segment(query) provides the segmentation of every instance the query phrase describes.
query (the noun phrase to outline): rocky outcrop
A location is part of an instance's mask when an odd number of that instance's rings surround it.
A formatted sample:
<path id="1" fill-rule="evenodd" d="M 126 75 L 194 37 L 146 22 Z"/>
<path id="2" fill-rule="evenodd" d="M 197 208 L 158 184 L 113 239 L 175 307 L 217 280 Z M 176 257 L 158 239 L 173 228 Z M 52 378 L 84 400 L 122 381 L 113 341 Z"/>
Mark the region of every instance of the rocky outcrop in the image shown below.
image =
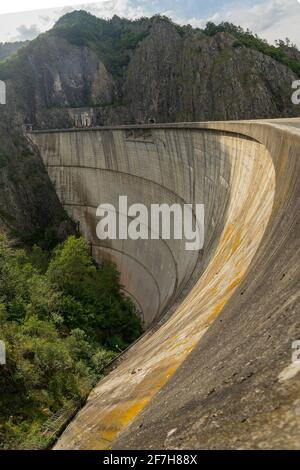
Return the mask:
<path id="1" fill-rule="evenodd" d="M 114 94 L 114 82 L 104 65 L 94 52 L 90 49 L 86 47 L 77 47 L 68 43 L 66 40 L 49 36 L 37 41 L 35 47 L 30 48 L 30 52 L 27 56 L 27 60 L 32 72 L 36 72 L 35 102 L 37 106 L 52 108 L 53 107 L 78 107 L 86 105 L 96 105 L 100 103 L 103 105 L 108 105 L 112 103 Z"/>
<path id="2" fill-rule="evenodd" d="M 49 248 L 57 241 L 64 239 L 66 233 L 74 233 L 74 229 L 57 198 L 54 188 L 49 179 L 37 149 L 22 136 L 18 130 L 13 130 L 13 125 L 8 116 L 4 114 L 1 108 L 0 132 L 0 232 L 8 234 L 17 241 L 22 241 L 26 243 L 41 243 L 45 248 Z"/>
<path id="3" fill-rule="evenodd" d="M 171 25 L 167 29 L 163 24 L 153 28 L 150 35 L 140 46 L 129 64 L 125 86 L 125 95 L 129 103 L 131 113 L 143 122 L 149 115 L 159 121 L 183 121 L 228 120 L 285 116 L 296 116 L 300 111 L 291 104 L 291 84 L 297 77 L 290 69 L 258 51 L 237 45 L 235 40 L 230 34 L 220 33 L 212 37 L 205 37 L 201 34 L 192 32 L 182 40 Z"/>
<path id="4" fill-rule="evenodd" d="M 182 73 L 179 61 L 184 51 L 184 44 L 181 37 L 172 24 L 158 21 L 153 24 L 149 37 L 144 39 L 134 54 L 129 64 L 125 78 L 124 89 L 124 95 L 126 103 L 137 122 L 146 122 L 148 118 L 154 118 L 158 121 L 175 121 L 180 112 L 181 105 L 180 100 L 182 89 Z"/>
<path id="5" fill-rule="evenodd" d="M 299 78 L 288 66 L 253 48 L 246 47 L 228 32 L 220 32 L 210 37 L 202 31 L 188 27 L 179 27 L 164 18 L 158 17 L 133 22 L 115 17 L 109 21 L 100 20 L 83 12 L 75 12 L 62 18 L 50 32 L 41 36 L 20 51 L 17 58 L 12 65 L 0 66 L 0 79 L 6 79 L 8 88 L 9 106 L 20 122 L 25 120 L 40 128 L 75 126 L 74 110 L 89 108 L 89 122 L 98 125 L 141 123 L 154 119 L 159 122 L 248 119 L 299 116 L 300 109 L 291 102 L 292 82 Z M 299 51 L 289 48 L 290 59 L 298 60 Z"/>
<path id="6" fill-rule="evenodd" d="M 66 125 L 69 122 L 63 122 L 67 119 L 66 108 L 72 107 L 95 106 L 99 104 L 106 106 L 112 104 L 114 97 L 114 81 L 102 62 L 92 50 L 86 47 L 79 47 L 69 44 L 65 39 L 49 36 L 44 36 L 35 41 L 21 53 L 13 70 L 8 72 L 7 86 L 8 92 L 8 106 L 15 116 L 21 113 L 23 120 L 29 122 L 49 125 L 49 121 L 58 121 L 58 125 L 62 124 Z"/>

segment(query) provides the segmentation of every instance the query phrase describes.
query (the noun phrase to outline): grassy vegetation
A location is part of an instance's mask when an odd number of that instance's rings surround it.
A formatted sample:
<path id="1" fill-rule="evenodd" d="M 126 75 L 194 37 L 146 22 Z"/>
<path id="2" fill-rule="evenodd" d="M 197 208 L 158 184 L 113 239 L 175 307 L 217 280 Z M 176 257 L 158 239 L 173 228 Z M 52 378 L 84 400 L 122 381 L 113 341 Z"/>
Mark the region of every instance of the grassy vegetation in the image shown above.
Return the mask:
<path id="1" fill-rule="evenodd" d="M 209 21 L 204 29 L 204 33 L 209 36 L 213 36 L 220 32 L 224 32 L 232 34 L 237 40 L 233 47 L 238 47 L 241 45 L 257 50 L 262 53 L 271 57 L 275 60 L 290 68 L 295 73 L 300 76 L 300 62 L 289 57 L 284 48 L 285 43 L 282 41 L 278 41 L 276 46 L 270 45 L 267 41 L 260 38 L 247 29 L 246 31 L 241 27 L 227 22 L 223 22 L 217 25 Z"/>
<path id="2" fill-rule="evenodd" d="M 84 400 L 91 388 L 99 379 L 103 372 L 103 367 L 142 333 L 142 327 L 132 303 L 120 293 L 119 274 L 113 265 L 108 265 L 102 268 L 97 267 L 91 258 L 85 241 L 80 238 L 70 237 L 50 254 L 35 246 L 28 254 L 23 250 L 10 248 L 5 238 L 0 238 L 0 339 L 5 342 L 7 350 L 7 364 L 0 367 L 0 448 L 11 449 L 42 447 L 47 445 L 47 435 L 44 431 L 46 424 L 61 409 L 68 410 Z"/>
<path id="3" fill-rule="evenodd" d="M 23 41 L 25 42 L 14 42 L 0 43 L 0 60 L 6 59 L 16 53 L 20 48 L 25 46 L 26 45 L 28 41 Z"/>

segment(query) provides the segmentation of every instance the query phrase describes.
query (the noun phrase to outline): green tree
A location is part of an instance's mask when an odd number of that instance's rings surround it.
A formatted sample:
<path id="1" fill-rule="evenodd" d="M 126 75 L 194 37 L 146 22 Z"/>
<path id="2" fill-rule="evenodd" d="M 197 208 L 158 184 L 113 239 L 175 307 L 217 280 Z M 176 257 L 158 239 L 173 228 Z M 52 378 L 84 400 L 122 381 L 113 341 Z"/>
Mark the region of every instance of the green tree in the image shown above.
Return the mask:
<path id="1" fill-rule="evenodd" d="M 79 403 L 85 398 L 93 386 L 102 375 L 106 365 L 122 350 L 138 337 L 142 331 L 141 323 L 132 302 L 121 293 L 119 274 L 115 266 L 110 264 L 98 267 L 91 258 L 87 244 L 82 238 L 71 237 L 55 249 L 52 255 L 35 248 L 28 253 L 23 250 L 11 248 L 3 236 L 0 240 L 0 339 L 6 343 L 7 363 L 1 367 L 0 382 L 0 449 L 31 447 L 36 444 L 48 445 L 41 431 L 43 423 L 65 405 Z"/>

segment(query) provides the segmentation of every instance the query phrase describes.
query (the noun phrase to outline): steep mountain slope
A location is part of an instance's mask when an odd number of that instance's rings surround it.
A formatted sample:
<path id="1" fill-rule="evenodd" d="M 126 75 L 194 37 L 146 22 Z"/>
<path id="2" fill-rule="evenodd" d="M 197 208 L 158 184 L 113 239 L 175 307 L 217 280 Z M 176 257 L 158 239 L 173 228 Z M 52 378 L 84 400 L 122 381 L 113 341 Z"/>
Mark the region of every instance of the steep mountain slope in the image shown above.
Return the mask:
<path id="1" fill-rule="evenodd" d="M 37 149 L 29 144 L 19 131 L 14 129 L 14 122 L 1 110 L 0 129 L 0 232 L 5 232 L 15 239 L 28 243 L 40 242 L 46 248 L 50 248 L 55 241 L 63 240 L 67 234 L 74 231 L 57 197 L 54 189 L 48 177 Z"/>
<path id="2" fill-rule="evenodd" d="M 143 122 L 153 119 L 161 122 L 174 121 L 193 121 L 297 116 L 300 110 L 291 103 L 291 84 L 298 78 L 297 71 L 300 67 L 296 52 L 290 57 L 291 49 L 275 48 L 252 36 L 242 35 L 229 28 L 203 31 L 189 27 L 180 27 L 163 17 L 130 21 L 116 17 L 108 21 L 97 18 L 85 12 L 79 11 L 63 16 L 52 30 L 33 41 L 13 58 L 0 66 L 0 79 L 7 81 L 10 108 L 18 112 L 20 120 L 32 123 L 37 127 L 68 127 L 73 125 L 78 108 L 88 108 L 94 124 L 115 124 Z"/>
<path id="3" fill-rule="evenodd" d="M 219 33 L 212 37 L 203 38 L 201 34 L 191 33 L 182 39 L 171 25 L 155 23 L 150 34 L 139 47 L 129 65 L 126 77 L 125 92 L 132 114 L 142 121 L 147 115 L 152 116 L 159 121 L 180 121 L 225 120 L 294 115 L 296 111 L 291 104 L 291 84 L 297 77 L 290 69 L 255 50 L 242 46 L 236 47 L 235 38 L 229 34 Z"/>

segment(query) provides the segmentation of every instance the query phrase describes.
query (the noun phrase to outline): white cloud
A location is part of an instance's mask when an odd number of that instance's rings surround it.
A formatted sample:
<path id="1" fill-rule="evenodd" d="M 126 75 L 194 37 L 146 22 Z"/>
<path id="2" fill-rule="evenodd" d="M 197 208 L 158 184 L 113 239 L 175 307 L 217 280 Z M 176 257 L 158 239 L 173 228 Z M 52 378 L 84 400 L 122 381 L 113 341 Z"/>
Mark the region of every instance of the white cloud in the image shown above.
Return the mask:
<path id="1" fill-rule="evenodd" d="M 98 16 L 108 17 L 107 18 L 117 15 L 121 17 L 126 17 L 131 19 L 135 19 L 147 15 L 153 15 L 150 1 L 146 3 L 139 1 L 140 5 L 136 5 L 135 3 L 130 0 L 104 0 L 103 2 L 96 4 L 86 5 L 86 10 Z"/>
<path id="2" fill-rule="evenodd" d="M 206 23 L 207 22 L 205 17 L 201 18 L 191 17 L 185 17 L 181 15 L 179 15 L 176 11 L 172 10 L 161 11 L 160 13 L 170 18 L 176 23 L 180 24 L 181 25 L 185 25 L 189 24 L 194 27 L 204 27 Z"/>
<path id="3" fill-rule="evenodd" d="M 224 21 L 228 21 L 249 29 L 273 43 L 276 39 L 288 37 L 300 47 L 300 6 L 298 0 L 258 0 L 241 2 L 234 0 L 228 0 L 221 3 L 217 12 L 212 12 L 207 16 L 201 16 L 201 6 L 199 10 L 200 15 L 191 17 L 184 15 L 184 8 L 181 3 L 180 9 L 177 9 L 175 2 L 172 10 L 161 11 L 161 13 L 172 18 L 176 22 L 180 24 L 190 24 L 194 27 L 204 27 L 208 20 L 217 23 Z M 133 8 L 128 8 L 128 12 Z M 126 1 L 123 3 L 132 3 Z"/>
<path id="4" fill-rule="evenodd" d="M 81 0 L 43 0 L 43 7 L 41 7 L 41 0 L 28 0 L 25 2 L 18 0 L 11 0 L 8 2 L 1 2 L 0 7 L 0 14 L 15 13 L 17 12 L 32 11 L 40 9 L 59 7 L 63 7 L 67 5 L 73 5 L 71 6 L 77 5 L 82 3 Z"/>
<path id="5" fill-rule="evenodd" d="M 16 41 L 20 41 L 31 40 L 38 36 L 41 32 L 40 28 L 35 24 L 34 24 L 28 27 L 26 25 L 22 24 L 17 28 L 17 32 L 20 33 L 15 38 Z"/>
<path id="6" fill-rule="evenodd" d="M 231 9 L 218 12 L 208 19 L 217 23 L 223 21 L 228 21 L 240 25 L 245 28 L 248 28 L 256 33 L 272 42 L 276 39 L 288 37 L 300 46 L 300 6 L 297 0 L 267 0 L 263 1 L 258 1 L 251 6 L 247 3 Z"/>
<path id="7" fill-rule="evenodd" d="M 207 21 L 218 23 L 222 21 L 229 21 L 249 29 L 272 42 L 276 39 L 288 37 L 300 47 L 300 6 L 297 0 L 248 0 L 241 2 L 237 0 L 220 0 L 217 4 L 216 11 L 206 3 L 205 10 L 201 8 L 201 2 L 195 0 L 195 8 L 189 11 L 189 15 L 185 13 L 184 2 L 174 1 L 170 10 L 161 8 L 164 4 L 163 0 L 101 0 L 97 2 L 77 5 L 76 9 L 84 9 L 99 17 L 110 18 L 115 14 L 124 17 L 134 19 L 144 16 L 150 16 L 159 12 L 171 17 L 175 21 L 181 24 L 190 24 L 195 27 L 204 27 Z M 0 41 L 14 40 L 21 33 L 17 28 L 24 27 L 23 31 L 24 35 L 34 33 L 34 27 L 37 36 L 39 30 L 43 32 L 51 28 L 60 16 L 75 9 L 72 6 L 64 8 L 54 8 L 48 10 L 7 15 L 0 15 Z M 211 12 L 206 13 L 209 7 Z M 190 0 L 189 5 L 193 4 Z"/>

